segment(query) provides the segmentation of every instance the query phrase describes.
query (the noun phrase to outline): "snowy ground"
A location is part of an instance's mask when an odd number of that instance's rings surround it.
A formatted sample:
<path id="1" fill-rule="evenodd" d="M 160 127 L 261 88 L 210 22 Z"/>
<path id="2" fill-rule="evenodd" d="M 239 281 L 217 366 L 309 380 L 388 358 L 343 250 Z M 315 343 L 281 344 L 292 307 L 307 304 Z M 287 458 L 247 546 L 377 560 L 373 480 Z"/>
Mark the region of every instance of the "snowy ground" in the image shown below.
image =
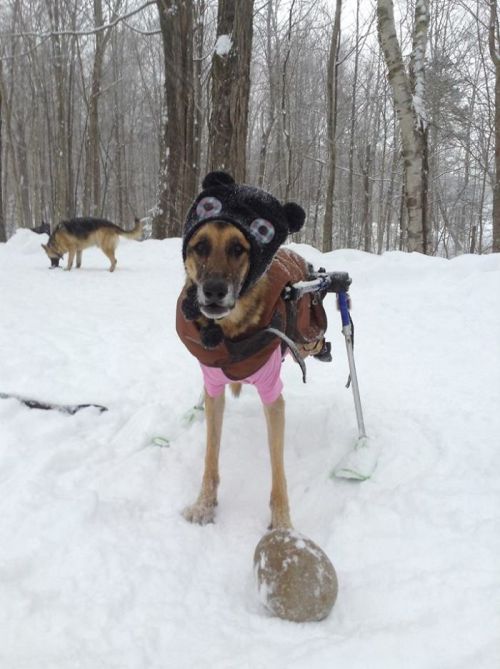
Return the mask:
<path id="1" fill-rule="evenodd" d="M 203 527 L 187 524 L 179 511 L 196 496 L 204 450 L 204 423 L 180 428 L 180 417 L 197 399 L 201 386 L 197 364 L 176 338 L 173 305 L 182 283 L 179 240 L 120 243 L 116 273 L 107 272 L 108 260 L 97 250 L 85 252 L 81 271 L 50 271 L 38 236 L 23 230 L 0 248 L 0 390 L 63 403 L 96 402 L 110 407 L 106 414 L 89 408 L 73 416 L 28 409 L 13 400 L 0 400 L 0 667 L 7 669 L 317 669 L 497 669 L 500 659 L 500 256 L 463 256 L 451 261 L 393 252 L 380 257 L 351 250 L 324 255 L 305 245 L 293 247 L 317 264 L 351 273 L 356 360 L 368 434 L 382 453 L 373 479 L 358 483 L 329 479 L 330 469 L 351 446 L 357 432 L 351 392 L 345 389 L 347 363 L 338 314 L 330 302 L 330 332 L 335 354 L 333 366 L 309 361 L 306 387 L 291 359 L 283 366 L 287 412 L 286 460 L 292 515 L 296 529 L 313 539 L 329 554 L 341 584 L 337 604 L 325 622 L 298 625 L 269 617 L 259 603 L 252 572 L 253 550 L 267 528 L 270 478 L 263 414 L 255 390 L 247 387 L 239 400 L 228 398 L 221 458 L 221 484 L 217 523 Z M 172 446 L 161 449 L 150 442 L 155 435 L 170 436 Z"/>

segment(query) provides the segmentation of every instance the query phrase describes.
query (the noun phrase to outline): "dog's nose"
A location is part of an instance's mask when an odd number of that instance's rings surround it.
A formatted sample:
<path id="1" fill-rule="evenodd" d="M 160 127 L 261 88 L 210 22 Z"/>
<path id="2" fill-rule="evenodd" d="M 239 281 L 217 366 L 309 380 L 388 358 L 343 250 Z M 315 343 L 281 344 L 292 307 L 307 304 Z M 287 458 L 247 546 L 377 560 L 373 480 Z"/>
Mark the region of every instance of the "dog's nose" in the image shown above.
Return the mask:
<path id="1" fill-rule="evenodd" d="M 203 283 L 203 293 L 206 299 L 211 302 L 215 302 L 223 300 L 226 296 L 228 292 L 228 287 L 226 282 L 222 279 L 214 278 L 216 279 L 209 279 Z"/>

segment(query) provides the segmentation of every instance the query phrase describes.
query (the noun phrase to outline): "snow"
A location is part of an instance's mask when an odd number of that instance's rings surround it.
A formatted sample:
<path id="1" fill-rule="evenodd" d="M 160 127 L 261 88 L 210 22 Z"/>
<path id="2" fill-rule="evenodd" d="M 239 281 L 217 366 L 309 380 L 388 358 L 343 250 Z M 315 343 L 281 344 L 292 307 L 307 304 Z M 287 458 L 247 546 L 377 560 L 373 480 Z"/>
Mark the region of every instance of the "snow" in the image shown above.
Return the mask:
<path id="1" fill-rule="evenodd" d="M 224 56 L 228 54 L 231 50 L 232 46 L 232 41 L 230 35 L 225 34 L 218 36 L 214 49 L 218 56 Z"/>
<path id="2" fill-rule="evenodd" d="M 324 254 L 305 245 L 291 245 L 317 265 L 351 273 L 356 362 L 367 433 L 380 458 L 372 478 L 362 483 L 330 478 L 330 471 L 356 441 L 356 423 L 351 391 L 344 388 L 348 370 L 340 319 L 330 295 L 327 300 L 334 357 L 332 365 L 310 361 L 307 386 L 294 362 L 288 359 L 283 369 L 287 407 L 286 462 L 292 517 L 297 531 L 315 541 L 331 559 L 339 577 L 339 597 L 330 616 L 320 623 L 296 624 L 270 617 L 260 603 L 252 567 L 254 549 L 267 528 L 270 479 L 263 413 L 254 389 L 245 387 L 239 400 L 228 396 L 221 454 L 221 488 L 215 524 L 202 527 L 186 523 L 180 512 L 198 493 L 204 453 L 204 423 L 182 427 L 182 415 L 198 400 L 201 378 L 197 364 L 177 338 L 174 325 L 175 300 L 183 282 L 180 240 L 120 242 L 117 271 L 109 274 L 107 258 L 95 249 L 84 252 L 81 270 L 48 270 L 49 261 L 39 246 L 46 238 L 24 230 L 0 247 L 0 390 L 60 403 L 98 403 L 110 407 L 105 414 L 89 408 L 73 416 L 28 409 L 14 400 L 0 400 L 0 480 L 2 486 L 0 536 L 0 666 L 12 669 L 300 668 L 371 669 L 491 669 L 500 663 L 500 476 L 499 472 L 500 396 L 500 255 L 462 256 L 452 260 L 393 252 L 378 256 L 346 249 Z M 170 446 L 160 448 L 151 442 L 155 436 L 169 437 Z"/>

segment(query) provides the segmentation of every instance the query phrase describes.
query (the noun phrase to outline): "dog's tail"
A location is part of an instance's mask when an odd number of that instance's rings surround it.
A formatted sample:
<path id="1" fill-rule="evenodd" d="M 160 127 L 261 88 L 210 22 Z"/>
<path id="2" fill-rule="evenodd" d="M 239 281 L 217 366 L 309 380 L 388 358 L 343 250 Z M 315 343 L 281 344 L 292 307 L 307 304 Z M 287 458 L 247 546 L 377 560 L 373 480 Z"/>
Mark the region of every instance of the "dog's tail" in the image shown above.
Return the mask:
<path id="1" fill-rule="evenodd" d="M 140 219 L 139 220 L 136 216 L 135 221 L 135 225 L 133 229 L 129 231 L 121 230 L 120 228 L 120 235 L 130 239 L 141 239 L 143 232 L 143 224 Z"/>
<path id="2" fill-rule="evenodd" d="M 231 383 L 230 386 L 231 391 L 234 397 L 238 398 L 241 392 L 242 386 L 242 384 L 241 383 Z"/>

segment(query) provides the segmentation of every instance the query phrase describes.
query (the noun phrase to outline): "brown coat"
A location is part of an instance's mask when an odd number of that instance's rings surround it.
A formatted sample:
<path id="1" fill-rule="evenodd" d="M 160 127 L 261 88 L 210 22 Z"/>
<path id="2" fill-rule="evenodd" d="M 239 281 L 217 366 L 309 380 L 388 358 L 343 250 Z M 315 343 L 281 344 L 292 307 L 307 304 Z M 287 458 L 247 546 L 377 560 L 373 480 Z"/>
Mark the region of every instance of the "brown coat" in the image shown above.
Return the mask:
<path id="1" fill-rule="evenodd" d="M 265 306 L 258 324 L 247 331 L 244 336 L 240 336 L 234 339 L 224 338 L 221 344 L 212 349 L 207 349 L 200 343 L 200 325 L 195 321 L 188 321 L 180 308 L 185 295 L 185 287 L 178 298 L 176 314 L 176 327 L 178 335 L 191 353 L 204 365 L 222 369 L 228 378 L 238 381 L 248 377 L 262 367 L 276 348 L 283 342 L 277 335 L 264 331 L 268 327 L 273 327 L 282 331 L 297 344 L 315 342 L 324 336 L 327 324 L 326 316 L 321 301 L 313 294 L 306 295 L 296 302 L 284 300 L 281 294 L 286 285 L 308 279 L 309 273 L 308 265 L 303 258 L 291 250 L 282 247 L 278 251 L 262 280 L 267 282 Z"/>

